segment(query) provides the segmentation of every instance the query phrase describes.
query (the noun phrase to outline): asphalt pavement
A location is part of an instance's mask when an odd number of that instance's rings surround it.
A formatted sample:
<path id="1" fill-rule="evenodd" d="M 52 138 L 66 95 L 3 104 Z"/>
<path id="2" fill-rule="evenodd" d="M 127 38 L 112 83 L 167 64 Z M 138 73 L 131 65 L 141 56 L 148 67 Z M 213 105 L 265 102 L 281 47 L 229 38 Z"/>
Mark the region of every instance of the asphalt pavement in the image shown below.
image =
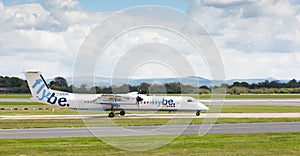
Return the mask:
<path id="1" fill-rule="evenodd" d="M 121 116 L 118 114 L 116 114 L 115 118 L 300 118 L 300 113 L 201 113 L 201 115 L 196 117 L 195 113 L 188 113 L 190 114 L 184 113 L 185 114 L 178 112 L 180 113 L 160 114 L 126 114 L 125 116 Z M 10 115 L 0 115 L 0 119 L 4 120 L 7 119 L 71 119 L 92 118 L 108 118 L 108 114 L 80 114 L 76 115 L 18 115 L 14 116 Z"/>
<path id="2" fill-rule="evenodd" d="M 206 134 L 239 134 L 260 133 L 293 132 L 300 132 L 300 122 L 273 122 L 269 123 L 254 123 L 232 124 L 219 124 L 213 125 L 209 124 L 195 125 L 175 125 L 153 126 L 141 126 L 111 127 L 103 127 L 81 128 L 45 128 L 23 129 L 0 129 L 0 139 L 9 138 L 56 138 L 79 137 L 91 137 L 95 136 L 99 137 L 122 136 L 135 136 L 171 134 L 197 134 L 201 135 Z"/>

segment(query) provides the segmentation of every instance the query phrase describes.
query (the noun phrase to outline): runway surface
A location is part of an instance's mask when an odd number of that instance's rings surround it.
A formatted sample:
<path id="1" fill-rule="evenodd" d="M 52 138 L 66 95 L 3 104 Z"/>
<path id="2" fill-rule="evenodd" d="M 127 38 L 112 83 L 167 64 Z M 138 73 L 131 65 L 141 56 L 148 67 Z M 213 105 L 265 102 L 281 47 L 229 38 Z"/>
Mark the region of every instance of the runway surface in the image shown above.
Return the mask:
<path id="1" fill-rule="evenodd" d="M 228 99 L 220 100 L 214 99 L 216 100 L 209 100 L 211 99 L 204 100 L 200 99 L 199 101 L 206 105 L 210 104 L 211 105 L 216 104 L 220 104 L 222 101 L 224 106 L 300 106 L 300 99 L 277 99 L 271 98 L 273 99 Z"/>
<path id="2" fill-rule="evenodd" d="M 0 102 L 37 102 L 31 99 L 21 99 L 7 98 L 9 99 L 4 98 L 0 98 Z"/>
<path id="3" fill-rule="evenodd" d="M 185 125 L 166 125 L 162 127 L 160 126 L 141 126 L 119 127 L 103 127 L 91 128 L 91 132 L 88 128 L 46 128 L 38 129 L 40 128 L 30 129 L 0 129 L 0 138 L 46 138 L 69 137 L 82 137 L 99 136 L 103 137 L 114 136 L 135 136 L 150 135 L 173 134 L 179 134 L 181 129 L 187 126 Z M 300 132 L 300 122 L 275 122 L 273 123 L 254 123 L 232 124 L 219 124 L 213 125 L 213 128 L 209 129 L 210 125 L 189 125 L 181 134 L 196 134 L 207 132 L 210 134 L 229 134 L 252 133 L 281 132 Z M 245 105 L 254 106 L 300 106 L 300 99 L 237 99 L 213 100 L 214 101 L 204 99 L 199 101 L 205 104 L 212 104 L 224 102 L 224 106 L 247 106 Z M 177 118 L 217 118 L 215 117 L 222 118 L 300 118 L 300 113 L 217 113 L 219 114 L 211 113 L 202 113 L 200 117 L 196 117 L 194 113 L 186 114 L 179 113 L 175 115 Z M 76 119 L 85 118 L 107 118 L 106 114 L 93 114 L 89 115 L 34 115 L 12 116 L 0 116 L 0 120 L 7 119 L 69 119 L 78 118 Z M 175 114 L 127 114 L 124 117 L 116 116 L 118 118 L 173 118 Z M 0 99 L 0 102 L 34 102 L 32 99 Z"/>
<path id="4" fill-rule="evenodd" d="M 273 98 L 271 99 L 226 99 L 220 100 L 216 99 L 212 100 L 208 99 L 200 99 L 199 101 L 205 104 L 211 104 L 223 102 L 224 106 L 230 106 L 247 105 L 251 105 L 270 106 L 300 106 L 300 100 L 299 98 L 291 99 L 281 99 Z M 31 99 L 0 99 L 0 102 L 37 102 Z"/>
<path id="5" fill-rule="evenodd" d="M 180 118 L 300 118 L 300 113 L 203 113 L 198 117 L 194 114 L 128 114 L 124 116 L 122 116 L 116 115 L 116 118 L 175 118 L 173 117 Z M 7 116 L 0 116 L 0 120 L 7 119 L 70 119 L 91 118 L 108 118 L 106 114 L 91 114 L 87 115 L 84 114 L 80 115 L 27 115 Z"/>
<path id="6" fill-rule="evenodd" d="M 208 131 L 207 134 L 232 134 L 255 133 L 283 132 L 300 132 L 300 122 L 275 122 L 273 123 L 255 123 L 233 124 L 216 124 L 210 129 L 210 125 L 204 125 L 206 124 L 198 125 L 189 125 L 187 128 L 186 125 L 176 125 L 154 126 L 141 126 L 119 127 L 102 127 L 90 128 L 90 130 L 87 128 L 46 128 L 24 129 L 5 129 L 0 130 L 0 139 L 9 138 L 54 138 L 63 137 L 61 138 L 70 137 L 91 137 L 95 136 L 99 137 L 120 136 L 138 136 L 151 135 L 174 134 L 202 134 Z M 180 130 L 186 128 L 182 133 Z"/>

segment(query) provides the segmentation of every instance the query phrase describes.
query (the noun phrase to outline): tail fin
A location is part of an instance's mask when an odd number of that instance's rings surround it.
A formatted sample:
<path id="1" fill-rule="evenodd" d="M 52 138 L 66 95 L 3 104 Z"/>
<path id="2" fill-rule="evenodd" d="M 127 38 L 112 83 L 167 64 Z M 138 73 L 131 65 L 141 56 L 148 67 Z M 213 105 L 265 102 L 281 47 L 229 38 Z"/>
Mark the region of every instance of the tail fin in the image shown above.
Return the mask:
<path id="1" fill-rule="evenodd" d="M 51 91 L 45 80 L 41 74 L 41 72 L 37 71 L 28 71 L 24 73 L 33 98 L 34 99 L 41 101 L 46 101 L 49 96 L 51 95 Z"/>

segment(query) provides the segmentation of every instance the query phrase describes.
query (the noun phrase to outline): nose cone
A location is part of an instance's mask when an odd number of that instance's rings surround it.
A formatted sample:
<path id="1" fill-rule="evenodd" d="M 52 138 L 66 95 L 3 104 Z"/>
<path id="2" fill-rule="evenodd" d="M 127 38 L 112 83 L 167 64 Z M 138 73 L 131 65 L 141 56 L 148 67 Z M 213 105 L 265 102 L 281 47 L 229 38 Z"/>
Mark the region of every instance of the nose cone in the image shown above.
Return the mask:
<path id="1" fill-rule="evenodd" d="M 198 103 L 198 109 L 202 111 L 208 111 L 210 109 L 208 107 L 203 104 L 199 102 Z"/>

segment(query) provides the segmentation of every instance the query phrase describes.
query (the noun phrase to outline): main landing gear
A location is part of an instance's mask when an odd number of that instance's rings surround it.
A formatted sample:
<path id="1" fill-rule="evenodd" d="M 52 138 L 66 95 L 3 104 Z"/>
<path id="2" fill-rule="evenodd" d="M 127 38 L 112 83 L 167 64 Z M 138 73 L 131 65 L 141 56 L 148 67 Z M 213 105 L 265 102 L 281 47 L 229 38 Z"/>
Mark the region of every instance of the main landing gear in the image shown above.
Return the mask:
<path id="1" fill-rule="evenodd" d="M 108 115 L 108 117 L 113 118 L 115 116 L 114 112 L 110 112 Z"/>
<path id="2" fill-rule="evenodd" d="M 113 118 L 115 115 L 114 111 L 115 113 L 115 109 L 111 108 L 111 111 L 108 115 L 109 118 Z M 124 116 L 126 114 L 124 110 L 121 110 L 119 114 L 122 116 Z"/>
<path id="3" fill-rule="evenodd" d="M 123 110 L 121 110 L 120 113 L 121 116 L 124 116 L 125 115 L 125 111 Z"/>
<path id="4" fill-rule="evenodd" d="M 200 116 L 200 111 L 197 111 L 196 114 L 196 116 Z"/>

